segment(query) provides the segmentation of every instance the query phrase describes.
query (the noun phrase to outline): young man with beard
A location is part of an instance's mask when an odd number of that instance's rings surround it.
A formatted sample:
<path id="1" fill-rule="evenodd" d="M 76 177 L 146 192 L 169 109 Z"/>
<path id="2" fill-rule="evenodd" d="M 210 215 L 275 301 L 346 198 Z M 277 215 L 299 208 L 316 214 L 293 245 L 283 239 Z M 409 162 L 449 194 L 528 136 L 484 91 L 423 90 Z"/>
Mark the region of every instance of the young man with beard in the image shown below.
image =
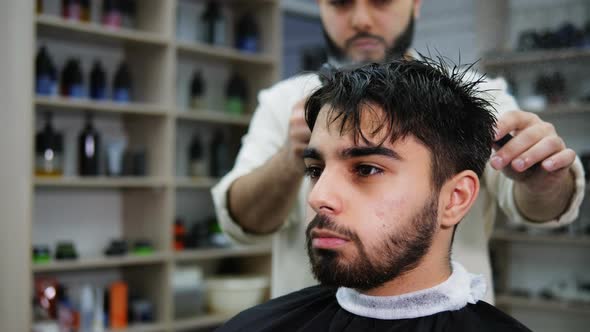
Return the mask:
<path id="1" fill-rule="evenodd" d="M 399 60 L 389 63 L 368 65 L 355 69 L 326 74 L 324 85 L 311 95 L 306 104 L 306 120 L 311 132 L 309 144 L 302 154 L 311 186 L 308 202 L 313 211 L 306 233 L 308 253 L 314 275 L 321 284 L 276 299 L 243 312 L 220 328 L 219 332 L 244 331 L 262 332 L 279 331 L 325 331 L 329 332 L 390 331 L 418 332 L 423 331 L 529 331 L 526 327 L 483 301 L 486 286 L 483 277 L 468 273 L 460 263 L 451 260 L 451 246 L 456 228 L 475 202 L 494 139 L 495 116 L 489 104 L 474 87 L 478 82 L 462 83 L 463 72 L 448 71 L 444 65 L 430 60 Z"/>
<path id="2" fill-rule="evenodd" d="M 308 264 L 304 249 L 306 197 L 309 190 L 309 181 L 304 181 L 303 150 L 309 142 L 310 132 L 303 118 L 303 104 L 312 91 L 320 85 L 318 76 L 309 74 L 284 81 L 260 93 L 258 106 L 233 169 L 212 191 L 218 219 L 223 230 L 235 241 L 244 244 L 272 242 L 273 248 L 272 277 L 273 296 L 281 295 L 313 284 L 314 280 L 306 268 L 298 268 Z M 514 138 L 501 149 L 495 151 L 484 172 L 481 192 L 465 223 L 456 233 L 453 250 L 454 258 L 462 262 L 471 271 L 485 275 L 488 283 L 492 283 L 487 244 L 499 206 L 512 222 L 541 227 L 557 227 L 568 224 L 576 218 L 584 191 L 583 169 L 573 150 L 567 148 L 552 126 L 533 114 L 520 111 L 513 98 L 506 93 L 506 84 L 501 78 L 482 83 L 478 89 L 490 91 L 489 100 L 498 111 L 498 129 L 495 140 L 512 133 Z M 414 21 L 420 16 L 421 0 L 317 0 L 327 41 L 330 63 L 336 66 L 352 63 L 381 62 L 410 55 Z M 541 166 L 528 171 L 535 163 Z M 487 300 L 493 300 L 489 291 Z"/>

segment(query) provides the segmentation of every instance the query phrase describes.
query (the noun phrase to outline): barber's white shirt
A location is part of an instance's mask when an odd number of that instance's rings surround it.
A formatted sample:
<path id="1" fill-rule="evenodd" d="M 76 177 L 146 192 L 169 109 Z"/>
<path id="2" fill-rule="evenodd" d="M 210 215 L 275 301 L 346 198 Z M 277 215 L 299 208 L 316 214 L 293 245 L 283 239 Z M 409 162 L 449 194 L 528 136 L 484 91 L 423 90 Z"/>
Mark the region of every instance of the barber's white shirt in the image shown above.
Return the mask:
<path id="1" fill-rule="evenodd" d="M 316 75 L 308 74 L 282 81 L 258 94 L 259 104 L 254 114 L 247 134 L 243 137 L 242 146 L 233 169 L 212 189 L 214 204 L 221 227 L 230 238 L 239 244 L 248 244 L 272 242 L 272 296 L 276 297 L 317 283 L 312 276 L 305 247 L 305 215 L 307 208 L 306 196 L 309 190 L 309 184 L 306 178 L 300 189 L 297 201 L 283 227 L 274 235 L 263 236 L 248 234 L 232 219 L 228 211 L 227 192 L 233 181 L 265 163 L 269 159 L 279 150 L 287 139 L 288 123 L 293 105 L 301 99 L 307 96 L 321 84 Z M 492 231 L 498 205 L 513 223 L 532 224 L 537 227 L 556 227 L 572 222 L 577 216 L 584 192 L 584 177 L 581 162 L 577 159 L 573 167 L 576 177 L 576 192 L 567 211 L 558 218 L 539 225 L 531 222 L 521 215 L 515 205 L 513 194 L 513 181 L 487 165 L 482 181 L 479 197 L 467 216 L 463 219 L 456 232 L 453 248 L 453 259 L 464 265 L 469 272 L 484 275 L 488 285 L 492 285 L 490 262 L 488 254 L 488 240 Z M 518 109 L 516 102 L 506 91 L 506 82 L 502 79 L 490 79 L 478 87 L 482 91 L 486 91 L 491 96 L 494 107 L 500 113 Z M 484 300 L 493 303 L 493 293 L 489 291 Z"/>

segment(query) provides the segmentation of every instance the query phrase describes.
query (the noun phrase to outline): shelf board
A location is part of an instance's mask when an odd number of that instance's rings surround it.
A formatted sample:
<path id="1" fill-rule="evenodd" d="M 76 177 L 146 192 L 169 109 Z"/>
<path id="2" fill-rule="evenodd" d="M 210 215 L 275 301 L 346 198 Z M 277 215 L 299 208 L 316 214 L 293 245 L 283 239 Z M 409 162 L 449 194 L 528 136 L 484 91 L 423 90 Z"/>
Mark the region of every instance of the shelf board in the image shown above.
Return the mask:
<path id="1" fill-rule="evenodd" d="M 186 329 L 195 329 L 216 326 L 221 325 L 233 316 L 228 315 L 218 314 L 208 314 L 200 317 L 195 318 L 185 319 L 176 320 L 172 325 L 175 331 Z"/>
<path id="2" fill-rule="evenodd" d="M 525 52 L 511 52 L 491 54 L 485 57 L 484 58 L 481 63 L 483 67 L 491 68 L 492 67 L 502 67 L 526 64 L 530 64 L 543 63 L 555 61 L 576 60 L 581 59 L 590 60 L 590 49 L 558 49 L 554 50 L 540 50 Z"/>
<path id="3" fill-rule="evenodd" d="M 590 114 L 590 104 L 562 104 L 558 105 L 554 105 L 548 106 L 545 110 L 541 111 L 534 112 L 542 118 L 550 119 L 552 118 L 561 117 L 565 115 L 569 115 Z"/>
<path id="4" fill-rule="evenodd" d="M 37 27 L 48 32 L 58 33 L 63 37 L 63 32 L 68 32 L 71 34 L 67 37 L 73 36 L 86 39 L 90 36 L 97 37 L 109 41 L 120 41 L 143 44 L 154 45 L 166 45 L 168 40 L 156 33 L 142 31 L 125 28 L 120 28 L 116 29 L 110 28 L 94 23 L 86 23 L 70 21 L 54 15 L 42 14 L 36 17 Z"/>
<path id="5" fill-rule="evenodd" d="M 70 188 L 143 188 L 162 187 L 166 185 L 166 181 L 164 179 L 156 177 L 110 177 L 101 176 L 97 177 L 35 177 L 35 187 L 47 187 Z"/>
<path id="6" fill-rule="evenodd" d="M 166 253 L 155 253 L 149 256 L 135 255 L 132 254 L 120 257 L 109 257 L 81 258 L 76 260 L 58 261 L 53 261 L 48 263 L 32 264 L 32 269 L 34 273 L 47 272 L 54 272 L 80 270 L 120 267 L 140 265 L 145 265 L 156 264 L 164 262 L 170 255 Z"/>
<path id="7" fill-rule="evenodd" d="M 178 177 L 175 182 L 176 188 L 183 189 L 209 189 L 215 185 L 219 180 L 218 178 L 206 177 Z"/>
<path id="8" fill-rule="evenodd" d="M 105 329 L 105 332 L 160 332 L 168 329 L 169 326 L 167 324 L 159 323 L 146 323 L 142 324 L 136 324 L 130 325 L 126 328 L 116 329 Z"/>
<path id="9" fill-rule="evenodd" d="M 214 46 L 202 43 L 178 40 L 176 43 L 178 51 L 188 55 L 203 56 L 215 59 L 222 59 L 224 60 L 253 65 L 272 66 L 276 65 L 276 60 L 270 55 L 262 53 L 250 53 L 242 52 L 232 48 L 228 47 Z"/>
<path id="10" fill-rule="evenodd" d="M 501 241 L 518 242 L 537 244 L 563 245 L 580 246 L 590 246 L 590 236 L 584 235 L 586 236 L 581 235 L 575 236 L 565 234 L 543 235 L 531 235 L 529 234 L 506 230 L 495 230 L 492 235 L 491 240 Z"/>
<path id="11" fill-rule="evenodd" d="M 257 245 L 255 246 L 244 246 L 225 248 L 195 249 L 180 251 L 173 254 L 174 259 L 178 262 L 196 260 L 219 259 L 219 258 L 236 257 L 254 256 L 267 255 L 271 255 L 271 247 L 267 245 Z"/>
<path id="12" fill-rule="evenodd" d="M 495 300 L 497 306 L 521 307 L 523 308 L 570 313 L 574 313 L 590 315 L 590 303 L 569 302 L 543 299 L 537 298 L 530 298 L 519 296 L 501 294 L 497 295 Z"/>
<path id="13" fill-rule="evenodd" d="M 166 108 L 155 104 L 139 103 L 129 103 L 125 104 L 108 101 L 92 101 L 88 99 L 75 99 L 60 97 L 53 97 L 37 96 L 35 99 L 35 106 L 50 107 L 56 109 L 72 111 L 84 110 L 97 112 L 144 115 L 163 116 L 168 113 Z"/>
<path id="14" fill-rule="evenodd" d="M 248 114 L 244 115 L 239 115 L 233 114 L 223 111 L 199 110 L 188 110 L 186 111 L 181 111 L 176 113 L 176 116 L 178 119 L 194 121 L 237 125 L 244 126 L 248 126 L 250 122 L 252 116 Z"/>

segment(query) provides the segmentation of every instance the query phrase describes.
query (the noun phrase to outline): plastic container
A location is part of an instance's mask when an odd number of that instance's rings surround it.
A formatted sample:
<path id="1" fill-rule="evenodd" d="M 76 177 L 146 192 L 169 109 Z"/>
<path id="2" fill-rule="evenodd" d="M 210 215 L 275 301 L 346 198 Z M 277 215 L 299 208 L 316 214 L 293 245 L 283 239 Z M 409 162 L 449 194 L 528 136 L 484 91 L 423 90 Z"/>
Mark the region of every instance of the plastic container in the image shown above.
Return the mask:
<path id="1" fill-rule="evenodd" d="M 268 277 L 256 275 L 246 275 L 242 276 L 232 276 L 214 277 L 206 281 L 207 295 L 207 302 L 209 309 L 213 312 L 222 314 L 233 315 L 263 302 L 270 284 Z"/>

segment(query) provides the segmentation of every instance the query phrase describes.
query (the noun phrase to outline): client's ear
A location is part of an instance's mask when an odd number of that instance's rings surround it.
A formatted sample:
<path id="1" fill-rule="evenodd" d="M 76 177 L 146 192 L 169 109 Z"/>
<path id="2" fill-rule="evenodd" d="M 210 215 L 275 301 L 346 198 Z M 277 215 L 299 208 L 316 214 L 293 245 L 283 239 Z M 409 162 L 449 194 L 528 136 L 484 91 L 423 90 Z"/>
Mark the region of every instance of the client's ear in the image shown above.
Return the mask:
<path id="1" fill-rule="evenodd" d="M 449 180 L 443 185 L 439 199 L 439 220 L 442 227 L 452 227 L 459 223 L 461 219 L 465 216 L 477 198 L 480 186 L 479 179 L 476 173 L 470 170 L 466 170 L 459 173 Z"/>

